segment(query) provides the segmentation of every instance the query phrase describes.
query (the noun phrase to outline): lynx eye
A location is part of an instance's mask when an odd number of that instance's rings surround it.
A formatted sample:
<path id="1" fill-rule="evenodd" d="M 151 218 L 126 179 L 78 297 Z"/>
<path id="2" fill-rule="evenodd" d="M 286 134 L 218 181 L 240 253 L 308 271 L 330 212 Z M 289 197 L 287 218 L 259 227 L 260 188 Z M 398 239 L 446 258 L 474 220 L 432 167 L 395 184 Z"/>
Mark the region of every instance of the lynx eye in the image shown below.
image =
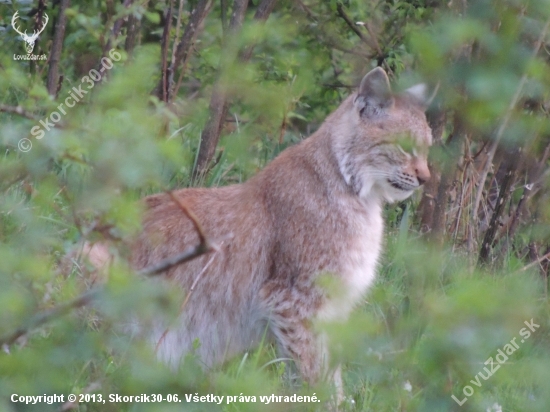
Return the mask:
<path id="1" fill-rule="evenodd" d="M 408 154 L 413 156 L 417 156 L 419 151 L 418 149 L 418 145 L 416 143 L 412 138 L 408 137 L 404 137 L 399 139 L 394 143 L 399 150 L 405 154 Z"/>

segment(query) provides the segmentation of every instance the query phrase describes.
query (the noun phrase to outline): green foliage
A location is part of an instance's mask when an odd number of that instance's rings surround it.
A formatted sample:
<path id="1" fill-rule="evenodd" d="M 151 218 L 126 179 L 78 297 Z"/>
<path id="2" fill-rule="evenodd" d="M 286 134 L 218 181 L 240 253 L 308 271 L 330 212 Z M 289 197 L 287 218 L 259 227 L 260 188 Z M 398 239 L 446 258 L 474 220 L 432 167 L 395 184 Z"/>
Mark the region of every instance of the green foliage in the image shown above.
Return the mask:
<path id="1" fill-rule="evenodd" d="M 160 78 L 160 41 L 168 1 L 155 1 L 124 8 L 117 2 L 71 1 L 60 65 L 63 80 L 55 97 L 50 96 L 45 85 L 50 61 L 14 60 L 13 54 L 24 54 L 24 44 L 11 27 L 11 15 L 19 9 L 22 26 L 31 32 L 30 3 L 0 4 L 0 148 L 0 339 L 30 327 L 0 353 L 0 410 L 60 410 L 61 404 L 28 406 L 10 402 L 11 395 L 92 394 L 102 395 L 177 394 L 182 403 L 83 403 L 74 407 L 77 411 L 162 410 L 320 410 L 324 404 L 186 403 L 185 394 L 228 396 L 286 394 L 313 395 L 329 401 L 332 389 L 322 384 L 314 388 L 291 386 L 292 366 L 266 341 L 258 349 L 206 374 L 192 355 L 177 372 L 155 361 L 154 348 L 129 326 L 136 317 L 152 322 L 158 315 L 177 317 L 182 298 L 161 283 L 137 277 L 128 267 L 125 242 L 140 229 L 142 196 L 171 188 L 200 184 L 214 186 L 244 181 L 287 147 L 311 133 L 369 69 L 381 64 L 398 84 L 409 85 L 420 79 L 441 87 L 436 101 L 454 115 L 461 132 L 447 124 L 440 145 L 432 150 L 434 164 L 456 163 L 464 146 L 463 175 L 475 161 L 472 156 L 492 143 L 504 119 L 509 118 L 501 134 L 504 150 L 522 145 L 528 156 L 510 200 L 510 209 L 521 201 L 520 190 L 534 172 L 528 165 L 543 156 L 550 135 L 548 33 L 540 37 L 550 17 L 550 4 L 545 0 L 524 3 L 513 1 L 442 2 L 425 0 L 365 2 L 360 0 L 281 2 L 264 25 L 253 20 L 251 10 L 239 35 L 229 36 L 220 23 L 220 2 L 215 2 L 198 35 L 179 91 L 171 105 L 151 95 Z M 342 408 L 347 411 L 480 411 L 498 403 L 506 411 L 543 411 L 550 402 L 550 329 L 547 279 L 536 274 L 539 264 L 523 271 L 528 250 L 548 245 L 550 212 L 547 200 L 547 173 L 541 173 L 530 219 L 488 267 L 476 268 L 477 248 L 466 246 L 480 241 L 484 221 L 471 213 L 471 202 L 458 205 L 456 199 L 475 193 L 475 184 L 447 195 L 449 216 L 459 208 L 464 210 L 449 227 L 445 245 L 425 243 L 414 215 L 420 196 L 387 209 L 388 239 L 378 281 L 363 305 L 346 324 L 321 325 L 333 339 L 334 361 L 342 361 L 348 402 Z M 67 258 L 86 241 L 106 241 L 117 259 L 94 302 L 40 324 L 35 316 L 69 301 L 102 281 L 90 278 L 86 267 L 67 264 Z M 232 101 L 218 149 L 219 160 L 202 183 L 191 180 L 201 133 L 207 121 L 209 100 L 216 83 Z M 103 56 L 108 40 L 121 57 L 93 87 L 48 130 L 42 124 L 78 88 Z M 477 386 L 471 382 L 491 358 L 515 337 L 520 346 L 494 375 Z M 127 32 L 112 36 L 113 21 L 131 15 L 141 22 L 141 43 L 133 52 L 124 48 Z M 59 5 L 50 4 L 49 23 L 33 53 L 50 53 Z M 241 52 L 254 43 L 251 61 L 229 60 L 231 50 Z M 531 318 L 540 327 L 520 344 L 520 331 Z M 461 399 L 467 384 L 475 391 L 461 407 L 450 396 Z M 185 2 L 182 31 L 197 2 Z M 33 145 L 27 153 L 17 147 L 24 138 Z M 40 140 L 31 131 L 38 125 L 45 134 Z M 517 94 L 520 109 L 509 108 Z M 497 180 L 497 171 L 490 171 L 488 181 Z M 468 137 L 458 142 L 453 137 L 461 133 Z M 175 37 L 176 16 L 170 34 Z"/>

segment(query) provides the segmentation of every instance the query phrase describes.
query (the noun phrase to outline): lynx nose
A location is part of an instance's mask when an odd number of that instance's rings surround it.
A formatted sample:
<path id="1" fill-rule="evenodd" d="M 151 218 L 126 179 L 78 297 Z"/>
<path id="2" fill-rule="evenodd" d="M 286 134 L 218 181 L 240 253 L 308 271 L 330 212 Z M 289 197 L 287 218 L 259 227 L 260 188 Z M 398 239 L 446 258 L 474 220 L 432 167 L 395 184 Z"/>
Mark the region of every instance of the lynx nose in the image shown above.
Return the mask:
<path id="1" fill-rule="evenodd" d="M 416 174 L 419 185 L 423 185 L 425 183 L 430 179 L 431 175 L 428 167 L 427 164 L 420 164 L 422 165 L 418 165 L 415 169 Z"/>
<path id="2" fill-rule="evenodd" d="M 428 179 L 423 178 L 424 177 L 417 176 L 417 179 L 419 183 L 419 185 L 423 185 L 427 180 L 429 180 L 429 176 Z"/>

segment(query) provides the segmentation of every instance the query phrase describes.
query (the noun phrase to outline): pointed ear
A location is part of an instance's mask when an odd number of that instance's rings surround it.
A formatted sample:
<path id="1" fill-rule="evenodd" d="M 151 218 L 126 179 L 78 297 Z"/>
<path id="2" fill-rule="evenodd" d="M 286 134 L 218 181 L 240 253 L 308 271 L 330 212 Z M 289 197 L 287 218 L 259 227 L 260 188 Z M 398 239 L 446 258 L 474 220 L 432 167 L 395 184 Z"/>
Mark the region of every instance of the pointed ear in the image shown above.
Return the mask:
<path id="1" fill-rule="evenodd" d="M 388 77 L 384 70 L 378 66 L 365 75 L 360 84 L 355 104 L 361 115 L 365 115 L 368 117 L 373 117 L 378 116 L 393 106 L 394 102 Z"/>
<path id="2" fill-rule="evenodd" d="M 426 84 L 422 83 L 411 87 L 404 91 L 409 95 L 420 105 L 425 109 L 429 106 L 435 97 L 437 93 L 439 86 L 439 82 L 430 95 L 428 95 L 428 88 Z"/>

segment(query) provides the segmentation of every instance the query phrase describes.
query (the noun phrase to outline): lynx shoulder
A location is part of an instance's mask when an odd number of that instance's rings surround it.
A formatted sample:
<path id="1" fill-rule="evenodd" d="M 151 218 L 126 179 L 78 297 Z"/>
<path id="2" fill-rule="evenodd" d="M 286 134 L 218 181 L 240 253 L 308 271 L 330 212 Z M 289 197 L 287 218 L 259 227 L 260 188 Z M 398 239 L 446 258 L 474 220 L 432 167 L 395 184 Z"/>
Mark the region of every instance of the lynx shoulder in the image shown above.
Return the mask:
<path id="1" fill-rule="evenodd" d="M 156 325 L 152 338 L 161 359 L 176 366 L 198 338 L 201 346 L 195 351 L 208 368 L 258 344 L 267 329 L 283 356 L 293 358 L 303 378 L 313 383 L 322 375 L 326 353 L 311 325 L 317 320 L 344 320 L 372 283 L 382 245 L 383 231 L 382 207 L 384 203 L 406 199 L 430 177 L 426 157 L 431 141 L 431 132 L 424 115 L 422 87 L 417 86 L 399 95 L 392 94 L 387 76 L 379 67 L 364 77 L 357 92 L 348 97 L 311 137 L 284 151 L 262 171 L 245 183 L 226 187 L 186 189 L 174 192 L 178 199 L 195 214 L 209 240 L 222 239 L 219 250 L 170 269 L 164 276 L 184 293 L 188 293 L 198 274 L 203 272 L 175 326 Z M 145 198 L 147 209 L 142 232 L 133 247 L 132 264 L 137 270 L 174 255 L 200 242 L 192 223 L 168 195 L 160 194 Z M 331 294 L 318 283 L 321 276 L 329 276 L 338 284 L 341 293 Z"/>

